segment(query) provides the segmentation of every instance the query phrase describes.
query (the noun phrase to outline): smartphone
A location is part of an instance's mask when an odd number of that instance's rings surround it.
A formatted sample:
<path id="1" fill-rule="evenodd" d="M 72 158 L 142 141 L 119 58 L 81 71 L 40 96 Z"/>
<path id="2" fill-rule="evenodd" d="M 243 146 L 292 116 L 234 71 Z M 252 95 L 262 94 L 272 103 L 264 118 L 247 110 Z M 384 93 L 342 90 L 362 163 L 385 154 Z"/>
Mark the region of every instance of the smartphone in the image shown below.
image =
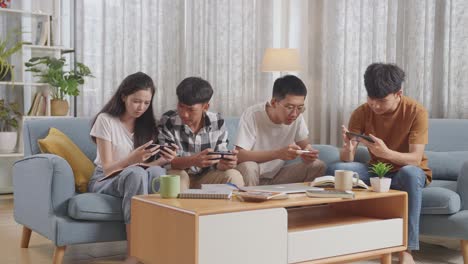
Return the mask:
<path id="1" fill-rule="evenodd" d="M 235 154 L 229 151 L 212 151 L 214 152 L 209 152 L 208 155 L 219 155 L 222 157 L 213 159 L 212 160 L 220 159 L 224 159 L 224 156 L 231 155 L 235 155 Z"/>
<path id="2" fill-rule="evenodd" d="M 355 133 L 351 132 L 346 132 L 346 134 L 348 137 L 350 139 L 354 137 L 357 137 L 362 138 L 372 143 L 375 143 L 375 141 L 369 136 L 362 134 Z"/>
<path id="3" fill-rule="evenodd" d="M 306 153 L 314 153 L 318 151 L 315 150 L 296 150 L 296 154 L 300 155 Z"/>
<path id="4" fill-rule="evenodd" d="M 161 152 L 162 151 L 166 148 L 168 148 L 174 151 L 175 150 L 177 149 L 173 146 L 171 145 L 161 145 L 160 148 Z"/>
<path id="5" fill-rule="evenodd" d="M 147 150 L 155 147 L 159 145 L 157 144 L 153 143 L 151 144 L 144 149 Z"/>

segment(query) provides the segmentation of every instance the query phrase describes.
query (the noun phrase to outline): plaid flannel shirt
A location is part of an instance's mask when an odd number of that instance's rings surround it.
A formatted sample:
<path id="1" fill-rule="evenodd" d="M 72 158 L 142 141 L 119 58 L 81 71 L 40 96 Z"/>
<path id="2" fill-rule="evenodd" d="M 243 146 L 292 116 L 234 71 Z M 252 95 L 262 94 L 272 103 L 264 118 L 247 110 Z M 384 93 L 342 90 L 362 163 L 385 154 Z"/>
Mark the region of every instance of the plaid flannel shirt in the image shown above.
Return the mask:
<path id="1" fill-rule="evenodd" d="M 225 122 L 220 113 L 205 112 L 203 120 L 204 124 L 197 134 L 194 134 L 192 130 L 187 125 L 183 124 L 176 110 L 172 110 L 163 114 L 158 125 L 159 132 L 158 137 L 159 144 L 174 143 L 179 147 L 178 156 L 185 157 L 194 155 L 208 148 L 212 148 L 216 151 L 227 151 L 228 139 L 228 133 L 225 124 Z M 193 166 L 189 168 L 188 173 L 192 175 L 201 175 L 209 171 L 214 169 L 214 166 L 203 168 Z"/>

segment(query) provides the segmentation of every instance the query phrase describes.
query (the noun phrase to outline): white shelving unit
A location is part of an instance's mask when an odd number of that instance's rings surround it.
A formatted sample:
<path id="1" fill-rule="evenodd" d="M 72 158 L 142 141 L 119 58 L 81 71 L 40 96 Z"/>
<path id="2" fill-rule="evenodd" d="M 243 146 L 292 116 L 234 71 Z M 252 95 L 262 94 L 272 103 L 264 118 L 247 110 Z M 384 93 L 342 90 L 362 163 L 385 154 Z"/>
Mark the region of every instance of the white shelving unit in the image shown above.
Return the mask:
<path id="1" fill-rule="evenodd" d="M 48 13 L 38 12 L 23 10 L 11 8 L 2 8 L 1 7 L 0 12 L 11 13 L 23 14 L 28 15 L 41 16 L 45 16 L 49 17 L 52 15 Z"/>
<path id="2" fill-rule="evenodd" d="M 71 21 L 63 21 L 64 17 L 70 18 L 71 10 L 65 11 L 66 14 L 62 14 L 62 2 L 64 2 L 67 8 L 71 8 L 69 1 L 57 0 L 40 1 L 30 0 L 20 0 L 16 1 L 12 1 L 14 5 L 10 8 L 0 8 L 0 32 L 8 32 L 17 28 L 21 33 L 17 40 L 31 43 L 23 45 L 21 51 L 12 55 L 11 62 L 15 67 L 15 81 L 0 81 L 0 99 L 5 99 L 9 102 L 14 101 L 20 104 L 20 110 L 24 115 L 20 123 L 19 129 L 21 132 L 22 122 L 26 119 L 33 119 L 51 118 L 51 116 L 26 116 L 32 104 L 36 92 L 45 90 L 48 86 L 47 84 L 38 82 L 38 79 L 33 76 L 31 72 L 26 71 L 25 63 L 31 58 L 36 57 L 49 56 L 59 58 L 65 53 L 69 53 L 75 51 L 68 45 L 73 43 L 69 40 L 64 42 L 61 37 L 61 33 L 62 29 L 61 24 L 64 22 L 66 27 L 71 25 Z M 16 150 L 11 153 L 0 153 L 0 194 L 7 192 L 11 192 L 11 167 L 14 162 L 24 156 L 23 149 L 22 136 L 19 132 Z M 38 22 L 42 22 L 42 28 L 47 27 L 46 33 L 39 32 Z M 44 35 L 46 40 L 45 45 L 38 45 L 38 39 L 44 40 Z M 51 12 L 43 12 L 38 10 L 51 10 Z M 45 103 L 49 109 L 50 102 Z M 70 109 L 74 109 L 72 103 Z"/>
<path id="3" fill-rule="evenodd" d="M 33 83 L 17 82 L 10 82 L 0 81 L 0 85 L 13 86 L 45 86 L 48 84 L 44 83 Z"/>

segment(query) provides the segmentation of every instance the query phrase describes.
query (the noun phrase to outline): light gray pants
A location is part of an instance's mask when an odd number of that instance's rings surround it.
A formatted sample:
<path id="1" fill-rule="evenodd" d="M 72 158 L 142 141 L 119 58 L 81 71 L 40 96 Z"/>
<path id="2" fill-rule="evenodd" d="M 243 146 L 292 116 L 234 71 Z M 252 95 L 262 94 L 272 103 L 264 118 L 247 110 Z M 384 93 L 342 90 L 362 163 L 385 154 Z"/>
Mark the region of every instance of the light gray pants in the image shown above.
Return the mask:
<path id="1" fill-rule="evenodd" d="M 166 170 L 158 166 L 153 166 L 146 169 L 136 166 L 126 167 L 119 175 L 100 182 L 96 181 L 104 176 L 102 168 L 96 167 L 95 171 L 88 185 L 89 192 L 101 193 L 117 197 L 122 198 L 122 209 L 125 223 L 130 224 L 130 218 L 131 198 L 136 195 L 142 195 L 152 193 L 151 183 L 154 178 L 158 178 L 162 175 L 166 175 Z"/>
<path id="2" fill-rule="evenodd" d="M 307 182 L 313 181 L 316 177 L 323 176 L 326 170 L 326 164 L 322 161 L 317 159 L 313 162 L 309 163 L 299 162 L 284 166 L 273 178 L 260 178 L 260 168 L 258 163 L 250 161 L 244 162 L 239 164 L 236 168 L 242 174 L 246 186 L 266 185 L 290 183 Z"/>

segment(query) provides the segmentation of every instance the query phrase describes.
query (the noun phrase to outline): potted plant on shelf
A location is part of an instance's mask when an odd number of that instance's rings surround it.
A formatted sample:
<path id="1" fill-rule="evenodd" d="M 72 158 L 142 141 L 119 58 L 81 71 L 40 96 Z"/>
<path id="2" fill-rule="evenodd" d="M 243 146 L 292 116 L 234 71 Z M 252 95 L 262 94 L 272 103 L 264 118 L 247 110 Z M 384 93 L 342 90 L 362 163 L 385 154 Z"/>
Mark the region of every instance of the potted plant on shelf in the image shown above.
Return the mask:
<path id="1" fill-rule="evenodd" d="M 18 110 L 18 104 L 14 103 L 6 103 L 4 99 L 0 99 L 0 153 L 9 153 L 13 152 L 16 146 L 17 140 L 17 133 L 19 118 L 21 117 L 21 113 Z"/>
<path id="2" fill-rule="evenodd" d="M 62 116 L 67 114 L 69 107 L 67 99 L 66 101 L 66 96 L 78 96 L 80 92 L 77 86 L 84 84 L 84 77 L 93 77 L 89 68 L 84 64 L 77 62 L 75 70 L 69 71 L 64 70 L 64 66 L 66 66 L 66 62 L 65 58 L 55 58 L 46 56 L 44 57 L 36 57 L 32 58 L 27 62 L 25 63 L 27 70 L 33 72 L 35 77 L 40 77 L 40 82 L 49 84 L 51 89 L 51 114 L 53 115 Z"/>
<path id="3" fill-rule="evenodd" d="M 373 191 L 378 192 L 388 192 L 390 188 L 391 182 L 391 178 L 387 178 L 383 177 L 394 167 L 390 164 L 389 164 L 382 162 L 377 162 L 379 163 L 371 164 L 369 172 L 373 173 L 377 175 L 377 177 L 371 177 L 370 180 Z"/>
<path id="4" fill-rule="evenodd" d="M 9 7 L 11 0 L 0 0 L 0 8 L 9 8 Z"/>
<path id="5" fill-rule="evenodd" d="M 21 42 L 11 43 L 13 35 L 17 35 L 12 32 L 8 32 L 5 38 L 0 38 L 0 81 L 9 81 L 14 82 L 14 67 L 8 60 L 12 55 L 20 50 L 25 42 Z"/>

